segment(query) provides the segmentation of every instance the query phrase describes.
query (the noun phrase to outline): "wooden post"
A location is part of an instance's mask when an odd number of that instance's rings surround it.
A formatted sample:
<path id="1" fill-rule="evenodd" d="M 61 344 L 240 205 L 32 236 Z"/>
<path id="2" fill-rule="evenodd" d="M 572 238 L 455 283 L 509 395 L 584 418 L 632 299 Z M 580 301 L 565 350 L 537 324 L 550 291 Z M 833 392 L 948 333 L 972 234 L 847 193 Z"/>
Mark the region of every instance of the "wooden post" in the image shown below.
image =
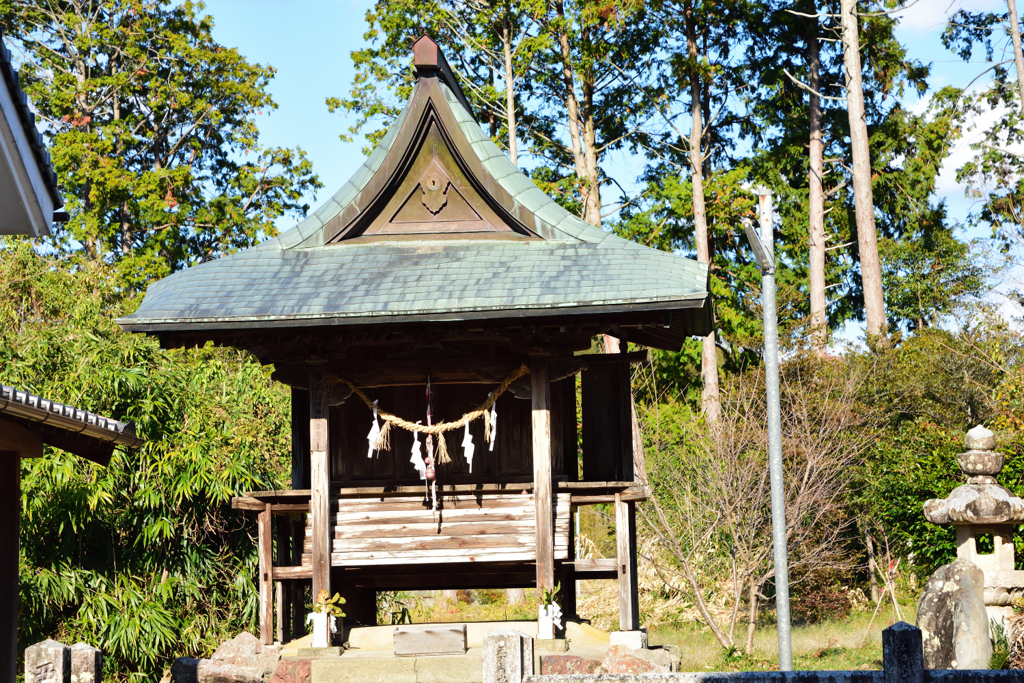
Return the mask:
<path id="1" fill-rule="evenodd" d="M 292 404 L 292 474 L 291 485 L 292 489 L 311 489 L 310 467 L 310 392 L 293 386 L 291 394 Z M 288 581 L 285 589 L 290 609 L 290 635 L 296 637 L 306 633 L 306 606 L 308 602 L 305 594 L 308 586 L 308 579 Z M 302 555 L 305 536 L 305 520 L 303 515 L 298 518 L 290 520 L 291 534 L 291 541 L 290 545 L 291 557 L 287 565 L 298 566 L 302 564 Z"/>
<path id="2" fill-rule="evenodd" d="M 534 356 L 531 360 L 532 409 L 532 439 L 536 530 L 535 534 L 537 587 L 538 591 L 553 588 L 555 580 L 554 573 L 554 529 L 552 475 L 551 426 L 547 358 Z M 552 638 L 551 634 L 538 634 L 540 638 Z"/>
<path id="3" fill-rule="evenodd" d="M 323 590 L 331 594 L 330 576 L 331 558 L 331 538 L 330 501 L 329 442 L 326 398 L 323 389 L 323 368 L 315 367 L 310 370 L 309 412 L 310 436 L 310 466 L 311 488 L 310 512 L 312 519 L 312 597 L 314 601 Z M 330 643 L 330 634 L 326 633 L 326 640 Z"/>
<path id="4" fill-rule="evenodd" d="M 558 580 L 561 585 L 561 607 L 563 614 L 563 624 L 570 619 L 577 619 L 577 601 L 575 567 L 576 556 L 575 551 L 575 511 L 570 505 L 569 516 L 568 561 L 562 565 Z"/>
<path id="5" fill-rule="evenodd" d="M 634 631 L 639 629 L 638 589 L 635 528 L 635 503 L 621 501 L 621 493 L 615 493 L 616 534 L 619 593 L 620 631 Z"/>
<path id="6" fill-rule="evenodd" d="M 260 603 L 260 633 L 261 643 L 265 645 L 273 645 L 273 626 L 274 610 L 272 569 L 273 565 L 272 558 L 273 543 L 271 507 L 268 503 L 258 516 L 259 589 Z"/>
<path id="7" fill-rule="evenodd" d="M 20 516 L 21 512 L 20 477 L 20 453 L 16 451 L 0 451 L 0 683 L 15 683 L 17 675 L 17 628 L 18 624 Z"/>
<path id="8" fill-rule="evenodd" d="M 291 591 L 285 588 L 285 581 L 277 581 L 276 586 L 276 636 L 278 641 L 283 644 L 291 640 L 291 606 L 292 598 Z M 291 566 L 291 523 L 289 517 L 281 515 L 276 518 L 275 525 L 277 546 L 276 553 L 276 566 Z"/>
<path id="9" fill-rule="evenodd" d="M 288 581 L 286 590 L 290 594 L 291 614 L 291 632 L 294 639 L 306 634 L 306 607 L 311 601 L 306 594 L 310 583 L 308 578 Z M 291 525 L 292 549 L 292 566 L 300 566 L 302 562 L 302 556 L 305 533 L 305 523 L 293 521 Z"/>

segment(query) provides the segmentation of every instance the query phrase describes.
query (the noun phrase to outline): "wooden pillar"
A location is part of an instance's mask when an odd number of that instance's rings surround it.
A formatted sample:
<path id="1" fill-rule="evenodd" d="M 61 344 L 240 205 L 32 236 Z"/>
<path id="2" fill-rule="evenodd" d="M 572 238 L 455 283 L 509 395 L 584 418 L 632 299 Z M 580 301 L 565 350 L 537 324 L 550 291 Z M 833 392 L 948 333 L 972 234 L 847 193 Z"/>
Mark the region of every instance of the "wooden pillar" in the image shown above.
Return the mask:
<path id="1" fill-rule="evenodd" d="M 563 614 L 563 622 L 577 619 L 577 601 L 575 567 L 574 563 L 576 559 L 575 550 L 575 511 L 571 506 L 569 512 L 570 519 L 568 545 L 568 561 L 562 564 L 558 579 L 561 586 L 561 607 Z"/>
<path id="2" fill-rule="evenodd" d="M 272 571 L 273 565 L 272 558 L 273 544 L 271 507 L 268 503 L 258 516 L 259 591 L 260 607 L 259 614 L 261 643 L 265 645 L 273 644 L 273 631 L 274 605 Z"/>
<path id="3" fill-rule="evenodd" d="M 17 638 L 18 624 L 20 517 L 21 509 L 20 480 L 20 453 L 16 451 L 0 451 L 0 683 L 15 683 L 17 675 Z"/>
<path id="4" fill-rule="evenodd" d="M 276 639 L 283 644 L 292 640 L 291 631 L 292 594 L 286 584 L 291 582 L 276 581 Z M 291 566 L 291 520 L 286 516 L 280 515 L 275 520 L 275 525 L 277 546 L 276 551 L 276 566 Z"/>
<path id="5" fill-rule="evenodd" d="M 634 631 L 639 629 L 639 614 L 635 518 L 635 503 L 621 500 L 621 494 L 615 493 L 616 534 L 619 595 L 620 631 Z"/>
<path id="6" fill-rule="evenodd" d="M 293 387 L 291 392 L 292 440 L 292 469 L 291 488 L 298 490 L 311 489 L 310 472 L 310 392 L 304 389 Z M 306 633 L 306 605 L 312 601 L 306 597 L 308 579 L 286 581 L 285 592 L 290 612 L 289 616 L 290 628 L 284 629 L 296 637 Z M 280 563 L 292 566 L 302 565 L 302 555 L 305 536 L 305 519 L 301 516 L 289 522 L 291 530 L 290 561 Z"/>
<path id="7" fill-rule="evenodd" d="M 309 414 L 310 436 L 310 463 L 311 497 L 310 504 L 312 544 L 312 597 L 314 601 L 323 590 L 332 595 L 330 577 L 331 560 L 330 555 L 331 546 L 330 491 L 328 412 L 324 390 L 324 372 L 319 366 L 310 369 Z M 329 632 L 326 641 L 330 642 Z"/>
<path id="8" fill-rule="evenodd" d="M 291 610 L 291 632 L 295 639 L 306 633 L 306 618 L 307 610 L 306 606 L 312 602 L 312 598 L 306 596 L 309 588 L 309 579 L 287 581 L 286 591 L 289 595 Z M 299 522 L 291 521 L 292 543 L 291 549 L 292 555 L 291 566 L 300 566 L 302 562 L 302 554 L 305 535 L 305 522 Z"/>
<path id="9" fill-rule="evenodd" d="M 536 512 L 536 533 L 535 537 L 537 584 L 538 591 L 544 588 L 553 588 L 555 582 L 554 571 L 554 529 L 552 475 L 551 426 L 547 357 L 532 357 L 531 362 L 532 408 L 532 438 L 535 508 Z"/>

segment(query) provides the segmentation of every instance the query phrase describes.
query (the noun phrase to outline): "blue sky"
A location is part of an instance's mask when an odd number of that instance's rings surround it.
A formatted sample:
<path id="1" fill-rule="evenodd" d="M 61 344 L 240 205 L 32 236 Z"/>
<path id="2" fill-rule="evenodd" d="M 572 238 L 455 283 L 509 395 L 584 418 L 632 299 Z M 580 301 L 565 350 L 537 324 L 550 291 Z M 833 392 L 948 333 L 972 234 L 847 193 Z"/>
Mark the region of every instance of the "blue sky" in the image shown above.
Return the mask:
<path id="1" fill-rule="evenodd" d="M 298 146 L 307 152 L 324 186 L 317 197 L 323 202 L 345 182 L 363 161 L 362 142 L 344 143 L 338 137 L 352 123 L 340 115 L 328 113 L 325 102 L 326 97 L 346 95 L 354 77 L 350 52 L 364 45 L 365 12 L 373 3 L 365 0 L 293 0 L 283 3 L 278 0 L 208 0 L 206 10 L 215 20 L 214 37 L 224 45 L 238 48 L 248 60 L 273 66 L 278 71 L 269 88 L 279 108 L 260 117 L 258 123 L 263 144 L 288 147 Z"/>
<path id="2" fill-rule="evenodd" d="M 207 12 L 215 18 L 214 36 L 223 44 L 238 48 L 248 59 L 277 68 L 277 74 L 270 87 L 280 109 L 260 116 L 259 124 L 264 145 L 298 146 L 306 151 L 325 186 L 319 196 L 321 201 L 343 184 L 362 161 L 362 142 L 342 143 L 338 136 L 352 123 L 342 115 L 327 113 L 325 98 L 346 94 L 354 74 L 349 53 L 364 45 L 365 13 L 372 5 L 371 0 L 293 0 L 283 4 L 277 0 L 207 0 Z M 966 84 L 987 66 L 983 61 L 967 65 L 941 46 L 940 36 L 948 16 L 959 9 L 1005 11 L 1001 0 L 920 0 L 899 14 L 901 21 L 899 33 L 911 56 L 933 65 L 932 83 L 937 86 Z M 969 151 L 967 140 L 960 144 L 940 180 L 939 193 L 948 199 L 952 217 L 962 220 L 970 207 L 952 173 Z M 622 155 L 613 160 L 616 178 L 629 185 L 641 169 L 641 160 Z M 910 96 L 907 103 L 922 109 L 927 103 Z M 318 204 L 310 198 L 313 209 Z"/>
<path id="3" fill-rule="evenodd" d="M 278 72 L 270 87 L 279 109 L 262 114 L 258 123 L 264 145 L 300 147 L 307 152 L 324 186 L 317 199 L 307 198 L 313 210 L 340 187 L 363 161 L 362 140 L 344 144 L 338 137 L 353 121 L 327 111 L 325 98 L 347 94 L 354 75 L 350 52 L 365 45 L 365 12 L 372 7 L 372 0 L 291 0 L 285 4 L 277 0 L 207 0 L 207 12 L 215 18 L 214 37 L 225 46 L 236 47 L 250 60 L 274 66 Z M 940 38 L 948 17 L 960 9 L 1005 12 L 1004 0 L 909 0 L 913 3 L 901 13 L 898 35 L 911 57 L 932 65 L 932 87 L 964 86 L 991 64 L 982 61 L 966 64 L 942 46 Z M 951 219 L 964 222 L 972 206 L 955 180 L 955 169 L 970 157 L 969 143 L 976 137 L 969 132 L 957 145 L 939 177 L 937 194 L 946 199 Z M 619 153 L 606 164 L 611 175 L 630 190 L 642 169 L 643 159 Z M 850 322 L 836 337 L 850 341 L 862 335 L 862 325 Z M 921 112 L 926 106 L 930 93 L 920 100 L 914 93 L 906 98 L 906 104 Z M 1008 317 L 1021 314 L 1005 298 L 992 294 Z M 963 236 L 973 238 L 987 235 L 964 229 Z M 278 226 L 282 231 L 292 226 L 295 221 L 286 219 Z"/>

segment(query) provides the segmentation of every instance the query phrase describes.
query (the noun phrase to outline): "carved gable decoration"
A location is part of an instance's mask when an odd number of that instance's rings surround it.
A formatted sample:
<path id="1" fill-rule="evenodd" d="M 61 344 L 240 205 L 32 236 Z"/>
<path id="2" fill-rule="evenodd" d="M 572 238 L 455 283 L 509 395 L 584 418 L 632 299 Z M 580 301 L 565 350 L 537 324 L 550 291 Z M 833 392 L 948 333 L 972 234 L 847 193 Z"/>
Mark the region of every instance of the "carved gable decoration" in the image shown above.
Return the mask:
<path id="1" fill-rule="evenodd" d="M 512 233 L 512 229 L 493 212 L 482 197 L 473 187 L 455 160 L 436 123 L 431 123 L 428 132 L 404 178 L 380 214 L 361 235 L 416 235 L 493 232 L 498 233 Z"/>
<path id="2" fill-rule="evenodd" d="M 384 160 L 344 210 L 324 225 L 323 243 L 335 243 L 355 238 L 370 239 L 441 236 L 518 239 L 539 237 L 509 211 L 515 206 L 513 200 L 481 163 L 455 118 L 437 80 L 424 73 L 420 78 L 402 124 Z"/>

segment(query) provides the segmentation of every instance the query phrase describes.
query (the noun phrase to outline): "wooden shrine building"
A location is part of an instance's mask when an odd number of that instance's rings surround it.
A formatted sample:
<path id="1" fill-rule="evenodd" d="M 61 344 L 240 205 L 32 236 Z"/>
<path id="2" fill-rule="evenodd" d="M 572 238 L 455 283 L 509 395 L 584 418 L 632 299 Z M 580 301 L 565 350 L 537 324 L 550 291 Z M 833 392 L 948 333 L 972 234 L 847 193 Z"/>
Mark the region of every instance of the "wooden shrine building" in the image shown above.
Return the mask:
<path id="1" fill-rule="evenodd" d="M 708 334 L 712 324 L 707 267 L 675 254 L 646 248 L 589 225 L 556 204 L 509 160 L 482 130 L 437 44 L 425 36 L 414 45 L 416 83 L 410 101 L 370 157 L 332 198 L 293 229 L 254 248 L 179 272 L 151 286 L 139 310 L 118 322 L 128 331 L 156 334 L 166 347 L 214 343 L 248 349 L 293 391 L 293 490 L 250 493 L 235 500 L 236 508 L 258 511 L 263 640 L 272 640 L 275 601 L 280 638 L 301 627 L 305 600 L 295 591 L 310 582 L 313 596 L 326 589 L 346 596 L 348 619 L 373 624 L 377 590 L 562 586 L 562 611 L 575 614 L 574 578 L 603 577 L 620 581 L 620 627 L 638 629 L 634 504 L 649 495 L 634 461 L 629 365 L 647 353 L 587 354 L 596 334 L 662 349 L 679 349 L 687 336 Z M 576 506 L 613 503 L 617 518 L 618 558 L 603 560 L 575 559 L 572 514 Z M 440 435 L 425 431 L 439 424 L 456 425 Z"/>

